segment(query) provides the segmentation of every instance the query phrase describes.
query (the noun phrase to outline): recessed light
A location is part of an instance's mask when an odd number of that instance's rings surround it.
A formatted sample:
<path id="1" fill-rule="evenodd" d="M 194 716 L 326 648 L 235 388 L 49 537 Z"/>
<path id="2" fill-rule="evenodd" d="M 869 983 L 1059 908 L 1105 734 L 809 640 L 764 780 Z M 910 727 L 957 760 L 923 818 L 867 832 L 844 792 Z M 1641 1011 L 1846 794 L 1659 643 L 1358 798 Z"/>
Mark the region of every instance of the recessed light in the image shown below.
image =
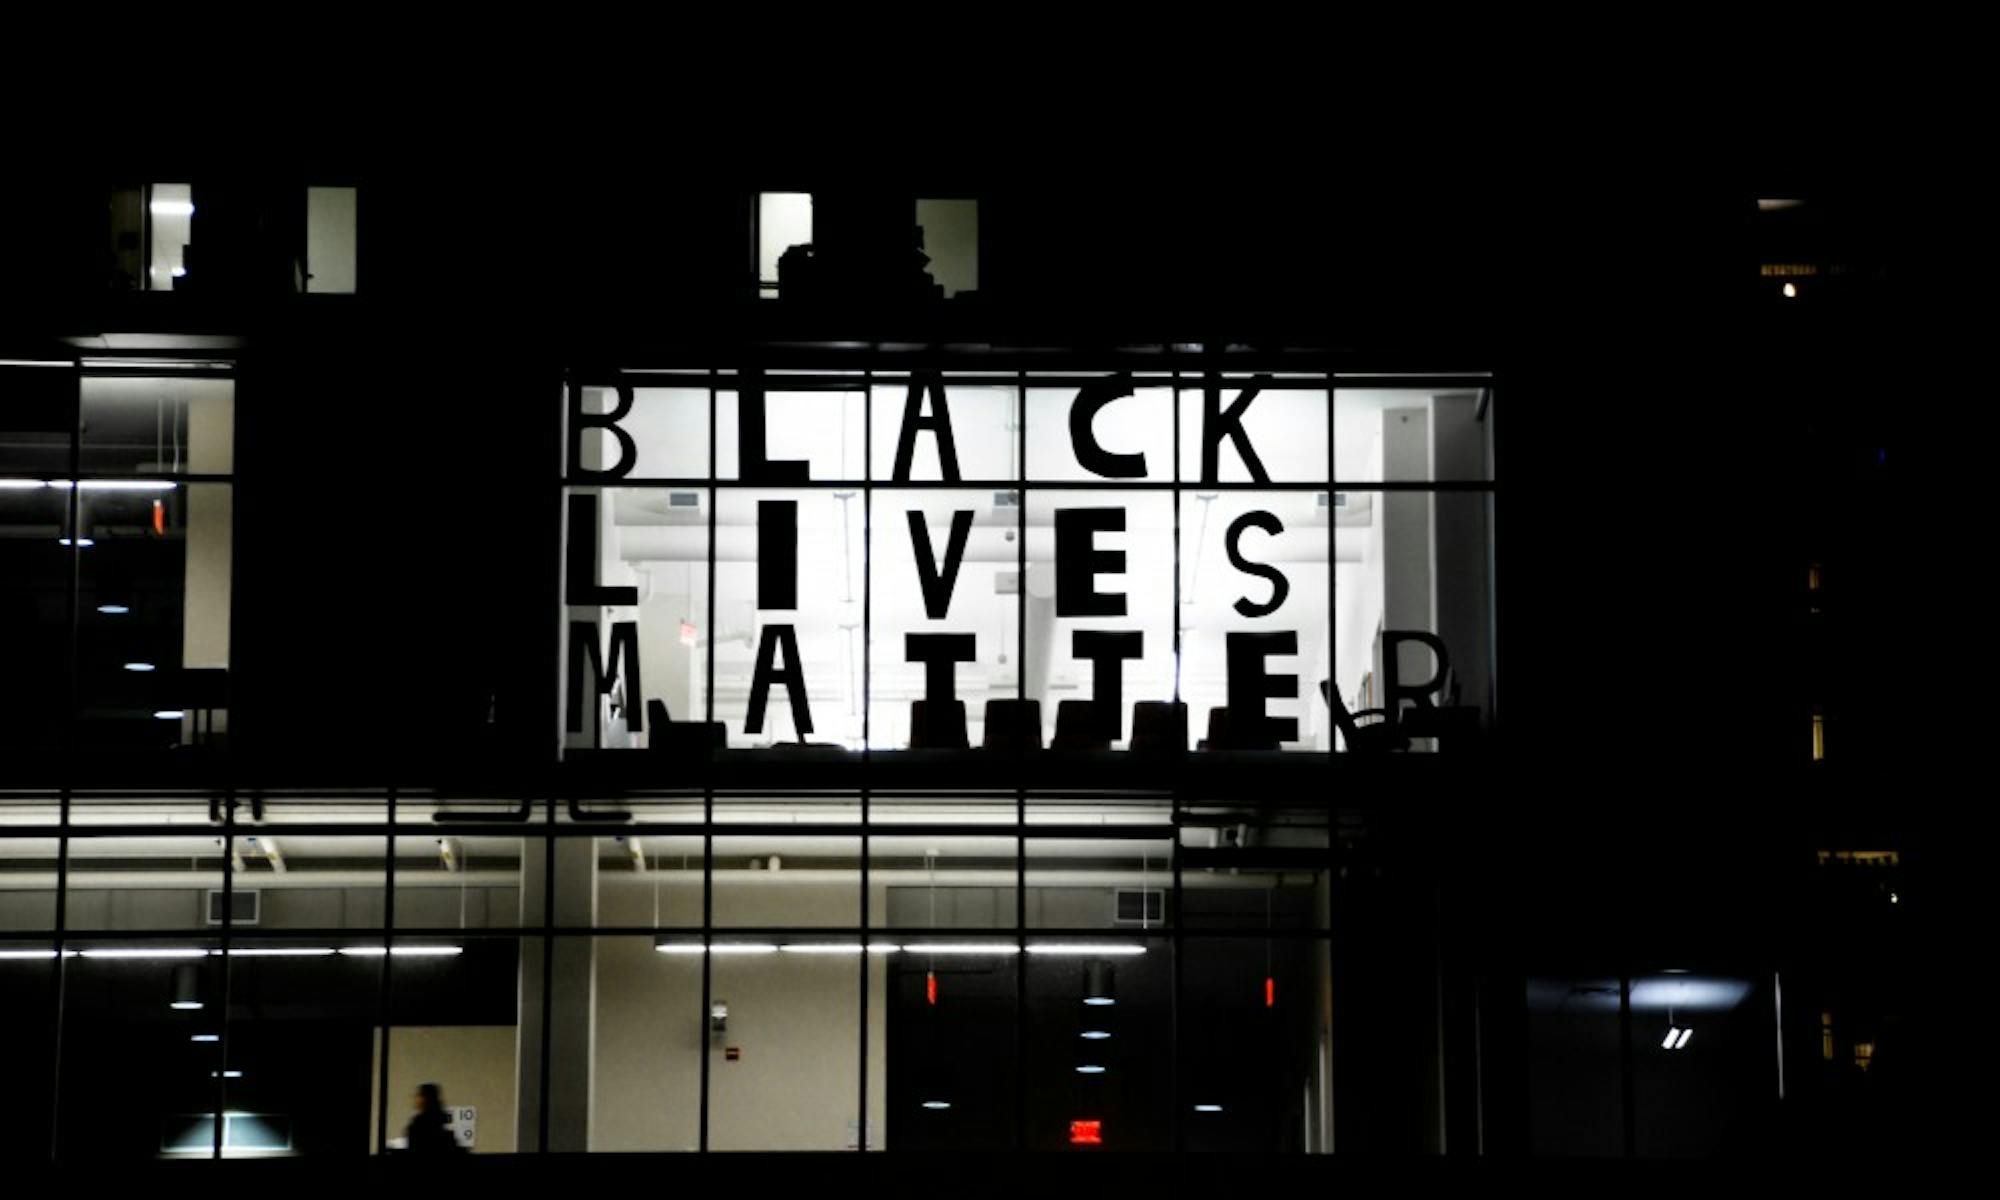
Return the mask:
<path id="1" fill-rule="evenodd" d="M 130 610 L 129 606 L 114 604 L 99 605 L 96 611 L 102 614 L 111 615 L 124 615 L 129 614 Z"/>
<path id="2" fill-rule="evenodd" d="M 124 664 L 124 669 L 133 672 L 151 672 L 157 669 L 156 664 L 145 662 L 129 662 Z"/>
<path id="3" fill-rule="evenodd" d="M 1080 1037 L 1087 1040 L 1103 1040 L 1108 1039 L 1112 1036 L 1110 1032 L 1099 1030 L 1089 1030 L 1081 1032 Z"/>
<path id="4" fill-rule="evenodd" d="M 1091 1065 L 1079 1065 L 1076 1069 L 1077 1073 L 1088 1074 L 1100 1074 L 1105 1073 L 1106 1069 L 1103 1065 L 1089 1064 Z"/>
<path id="5" fill-rule="evenodd" d="M 185 710 L 155 710 L 152 715 L 155 719 L 166 720 L 182 720 L 185 716 Z"/>
<path id="6" fill-rule="evenodd" d="M 1205 1113 L 1219 1113 L 1223 1111 L 1223 1106 L 1216 1104 L 1195 1104 L 1193 1107 L 1194 1111 Z"/>
<path id="7" fill-rule="evenodd" d="M 922 1107 L 929 1110 L 947 1110 L 952 1107 L 951 1103 L 947 1101 L 937 1100 L 930 1100 L 922 1102 Z"/>

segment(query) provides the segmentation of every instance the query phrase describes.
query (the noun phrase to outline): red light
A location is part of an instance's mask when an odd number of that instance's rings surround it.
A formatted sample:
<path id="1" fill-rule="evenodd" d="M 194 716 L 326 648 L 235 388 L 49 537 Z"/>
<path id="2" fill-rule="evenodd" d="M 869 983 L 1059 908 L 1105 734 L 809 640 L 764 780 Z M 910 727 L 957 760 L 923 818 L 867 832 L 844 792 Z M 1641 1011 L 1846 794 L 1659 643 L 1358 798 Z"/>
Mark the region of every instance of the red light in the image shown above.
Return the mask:
<path id="1" fill-rule="evenodd" d="M 1070 1124 L 1070 1143 L 1076 1145 L 1102 1145 L 1101 1120 L 1073 1120 Z"/>
<path id="2" fill-rule="evenodd" d="M 934 971 L 927 972 L 926 988 L 927 1002 L 934 1007 L 937 1003 L 938 990 L 937 979 Z"/>
<path id="3" fill-rule="evenodd" d="M 165 530 L 165 518 L 163 502 L 156 498 L 152 503 L 152 528 L 157 536 L 164 536 Z"/>
<path id="4" fill-rule="evenodd" d="M 1275 1007 L 1275 978 L 1267 976 L 1264 987 L 1265 1004 L 1267 1008 Z"/>

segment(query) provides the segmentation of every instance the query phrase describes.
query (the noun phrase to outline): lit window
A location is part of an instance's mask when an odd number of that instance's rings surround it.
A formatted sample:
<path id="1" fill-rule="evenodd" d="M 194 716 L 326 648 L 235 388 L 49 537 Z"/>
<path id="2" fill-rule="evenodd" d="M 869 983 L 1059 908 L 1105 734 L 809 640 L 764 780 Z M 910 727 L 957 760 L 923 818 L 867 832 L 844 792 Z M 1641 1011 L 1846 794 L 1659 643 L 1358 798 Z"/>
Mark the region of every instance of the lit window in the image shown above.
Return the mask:
<path id="1" fill-rule="evenodd" d="M 1812 718 L 1812 731 L 1813 735 L 1812 754 L 1814 762 L 1821 761 L 1825 758 L 1824 735 L 1824 716 L 1816 712 Z"/>
<path id="2" fill-rule="evenodd" d="M 779 259 L 793 246 L 810 246 L 813 239 L 812 196 L 808 193 L 783 192 L 765 192 L 758 196 L 756 241 L 759 297 L 776 298 L 779 294 Z"/>
<path id="3" fill-rule="evenodd" d="M 918 199 L 916 220 L 923 232 L 923 249 L 929 260 L 927 271 L 941 289 L 945 298 L 976 291 L 979 285 L 978 224 L 978 201 L 969 199 Z"/>
<path id="4" fill-rule="evenodd" d="M 356 235 L 357 189 L 350 187 L 309 187 L 307 192 L 304 290 L 309 293 L 351 294 L 356 291 L 357 259 Z"/>
<path id="5" fill-rule="evenodd" d="M 110 285 L 117 291 L 172 291 L 189 272 L 188 247 L 192 240 L 194 204 L 191 184 L 158 183 L 114 189 L 109 204 L 111 248 Z"/>

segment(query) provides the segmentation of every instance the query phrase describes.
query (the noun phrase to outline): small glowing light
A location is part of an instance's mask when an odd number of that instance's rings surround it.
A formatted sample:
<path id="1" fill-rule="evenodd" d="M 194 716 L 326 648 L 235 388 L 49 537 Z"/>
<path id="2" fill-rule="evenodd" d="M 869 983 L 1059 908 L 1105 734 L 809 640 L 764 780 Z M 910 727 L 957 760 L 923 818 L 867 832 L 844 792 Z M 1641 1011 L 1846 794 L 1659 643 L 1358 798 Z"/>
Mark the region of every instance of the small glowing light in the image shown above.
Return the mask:
<path id="1" fill-rule="evenodd" d="M 190 1011 L 202 1010 L 205 1004 L 199 1001 L 182 1001 L 178 1000 L 170 1003 L 170 1008 L 175 1010 Z"/>
<path id="2" fill-rule="evenodd" d="M 1098 1145 L 1103 1143 L 1102 1133 L 1100 1120 L 1073 1120 L 1070 1125 L 1070 1143 L 1078 1145 Z"/>
<path id="3" fill-rule="evenodd" d="M 184 277 L 187 273 L 184 266 L 177 265 L 172 269 L 171 274 L 174 278 Z"/>
<path id="4" fill-rule="evenodd" d="M 1197 1104 L 1193 1106 L 1194 1111 L 1206 1113 L 1218 1113 L 1223 1111 L 1223 1106 L 1216 1104 Z"/>
<path id="5" fill-rule="evenodd" d="M 152 715 L 155 719 L 166 720 L 182 720 L 185 716 L 185 710 L 155 710 Z"/>
<path id="6" fill-rule="evenodd" d="M 1275 977 L 1268 976 L 1264 982 L 1264 998 L 1266 1008 L 1275 1007 Z"/>
<path id="7" fill-rule="evenodd" d="M 236 1078 L 242 1078 L 244 1073 L 240 1070 L 225 1070 L 223 1071 L 211 1072 L 211 1078 L 223 1078 L 227 1079 Z"/>
<path id="8" fill-rule="evenodd" d="M 922 1107 L 929 1110 L 949 1110 L 952 1106 L 950 1102 L 941 1100 L 927 1100 L 922 1103 Z"/>
<path id="9" fill-rule="evenodd" d="M 190 1037 L 191 1042 L 202 1043 L 214 1043 L 220 1041 L 220 1034 L 204 1033 L 202 1034 L 195 1034 Z"/>
<path id="10" fill-rule="evenodd" d="M 158 217 L 190 217 L 194 214 L 195 208 L 193 201 L 155 198 L 151 201 L 149 207 L 151 215 Z"/>
<path id="11" fill-rule="evenodd" d="M 1097 997 L 1086 997 L 1082 1002 L 1088 1006 L 1108 1006 L 1116 1004 L 1115 998 L 1103 996 Z"/>
<path id="12" fill-rule="evenodd" d="M 92 547 L 96 544 L 93 538 L 84 538 L 73 540 L 69 538 L 58 538 L 59 545 L 68 546 L 74 545 L 81 548 L 87 548 Z"/>
<path id="13" fill-rule="evenodd" d="M 102 949 L 87 949 L 80 952 L 86 959 L 185 959 L 206 957 L 210 951 L 200 948 L 106 948 Z"/>
<path id="14" fill-rule="evenodd" d="M 1798 292 L 1795 284 L 1791 282 L 1786 282 L 1782 288 L 1782 294 L 1787 298 L 1796 298 Z"/>
<path id="15" fill-rule="evenodd" d="M 1680 1050 L 1686 1048 L 1694 1032 L 1691 1028 L 1682 1030 L 1676 1043 L 1673 1049 Z"/>
<path id="16" fill-rule="evenodd" d="M 1680 1031 L 1677 1027 L 1670 1026 L 1661 1044 L 1661 1049 L 1671 1050 L 1675 1048 L 1675 1044 L 1678 1038 Z"/>
<path id="17" fill-rule="evenodd" d="M 155 664 L 144 662 L 129 662 L 124 664 L 124 669 L 128 671 L 137 672 L 151 672 L 157 669 Z"/>
<path id="18" fill-rule="evenodd" d="M 697 627 L 691 622 L 683 620 L 679 627 L 679 640 L 682 645 L 693 648 L 697 643 Z"/>
<path id="19" fill-rule="evenodd" d="M 1077 1073 L 1094 1075 L 1105 1073 L 1106 1069 L 1104 1066 L 1094 1064 L 1078 1065 L 1076 1068 Z"/>
<path id="20" fill-rule="evenodd" d="M 1080 1033 L 1080 1037 L 1087 1040 L 1102 1040 L 1109 1039 L 1112 1035 L 1109 1031 L 1097 1030 L 1087 1030 Z"/>
<path id="21" fill-rule="evenodd" d="M 1899 903 L 1899 898 L 1898 894 L 1894 892 L 1889 892 L 1889 903 L 1895 904 Z"/>
<path id="22" fill-rule="evenodd" d="M 128 606 L 115 604 L 99 605 L 96 611 L 106 615 L 127 615 L 131 611 Z"/>

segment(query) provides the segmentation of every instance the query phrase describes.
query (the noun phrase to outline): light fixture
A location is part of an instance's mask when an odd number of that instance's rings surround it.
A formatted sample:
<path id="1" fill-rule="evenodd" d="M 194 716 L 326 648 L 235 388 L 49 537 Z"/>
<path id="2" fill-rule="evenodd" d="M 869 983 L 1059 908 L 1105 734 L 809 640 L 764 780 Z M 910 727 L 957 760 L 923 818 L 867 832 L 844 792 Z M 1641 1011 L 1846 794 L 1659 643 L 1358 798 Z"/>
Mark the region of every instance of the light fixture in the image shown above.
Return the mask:
<path id="1" fill-rule="evenodd" d="M 1216 1104 L 1196 1104 L 1192 1106 L 1194 1111 L 1204 1113 L 1219 1113 L 1223 1111 L 1223 1106 Z"/>
<path id="2" fill-rule="evenodd" d="M 155 710 L 152 715 L 155 719 L 166 720 L 182 720 L 186 715 L 184 710 Z"/>
<path id="3" fill-rule="evenodd" d="M 127 615 L 131 611 L 128 606 L 115 604 L 98 605 L 96 612 L 107 615 Z"/>
<path id="4" fill-rule="evenodd" d="M 197 1043 L 214 1043 L 220 1041 L 220 1035 L 212 1033 L 198 1033 L 191 1036 L 190 1041 Z"/>
<path id="5" fill-rule="evenodd" d="M 151 215 L 158 217 L 191 217 L 196 210 L 192 200 L 161 199 L 156 197 L 148 204 Z"/>
<path id="6" fill-rule="evenodd" d="M 1019 954 L 1020 946 L 1002 943 L 905 943 L 902 948 L 905 952 L 943 956 L 1003 956 Z"/>
<path id="7" fill-rule="evenodd" d="M 77 539 L 73 542 L 70 538 L 65 537 L 58 539 L 60 545 L 65 546 L 70 546 L 74 545 L 80 548 L 87 548 L 92 547 L 96 544 L 94 539 L 90 538 L 85 538 Z"/>
<path id="8" fill-rule="evenodd" d="M 1788 281 L 1782 286 L 1782 294 L 1787 298 L 1797 298 L 1798 292 L 1795 284 Z"/>
<path id="9" fill-rule="evenodd" d="M 1106 1069 L 1103 1065 L 1087 1064 L 1075 1067 L 1076 1072 L 1082 1074 L 1093 1075 L 1105 1073 Z"/>
<path id="10" fill-rule="evenodd" d="M 1082 957 L 1089 956 L 1137 956 L 1147 953 L 1145 946 L 1126 944 L 1095 944 L 1035 943 L 1027 947 L 1028 954 L 1037 955 Z"/>
<path id="11" fill-rule="evenodd" d="M 175 1010 L 190 1011 L 203 1009 L 204 1005 L 199 996 L 199 979 L 198 968 L 192 964 L 185 964 L 175 968 L 173 998 L 169 1006 Z"/>
<path id="12" fill-rule="evenodd" d="M 444 957 L 462 954 L 462 946 L 398 946 L 386 949 L 380 946 L 341 947 L 337 952 L 342 956 L 355 957 L 381 957 L 386 954 L 395 957 Z"/>
<path id="13" fill-rule="evenodd" d="M 157 668 L 155 664 L 147 662 L 129 662 L 124 664 L 124 669 L 130 672 L 154 672 Z"/>
<path id="14" fill-rule="evenodd" d="M 240 1070 L 224 1070 L 220 1071 L 211 1071 L 211 1078 L 220 1078 L 229 1079 L 242 1078 L 244 1073 Z"/>
<path id="15" fill-rule="evenodd" d="M 1087 1040 L 1102 1040 L 1109 1039 L 1112 1035 L 1109 1031 L 1101 1030 L 1085 1030 L 1080 1033 L 1080 1037 Z"/>
<path id="16" fill-rule="evenodd" d="M 1083 1003 L 1090 1006 L 1109 1006 L 1116 1003 L 1114 992 L 1114 971 L 1110 964 L 1100 961 L 1095 961 L 1087 965 Z"/>
<path id="17" fill-rule="evenodd" d="M 941 1100 L 929 1100 L 922 1102 L 922 1107 L 928 1110 L 940 1111 L 950 1109 L 952 1106 L 950 1102 Z"/>
<path id="18" fill-rule="evenodd" d="M 79 952 L 81 956 L 87 959 L 124 960 L 167 959 L 190 959 L 207 957 L 210 951 L 199 948 L 165 948 L 114 948 L 86 949 Z"/>

